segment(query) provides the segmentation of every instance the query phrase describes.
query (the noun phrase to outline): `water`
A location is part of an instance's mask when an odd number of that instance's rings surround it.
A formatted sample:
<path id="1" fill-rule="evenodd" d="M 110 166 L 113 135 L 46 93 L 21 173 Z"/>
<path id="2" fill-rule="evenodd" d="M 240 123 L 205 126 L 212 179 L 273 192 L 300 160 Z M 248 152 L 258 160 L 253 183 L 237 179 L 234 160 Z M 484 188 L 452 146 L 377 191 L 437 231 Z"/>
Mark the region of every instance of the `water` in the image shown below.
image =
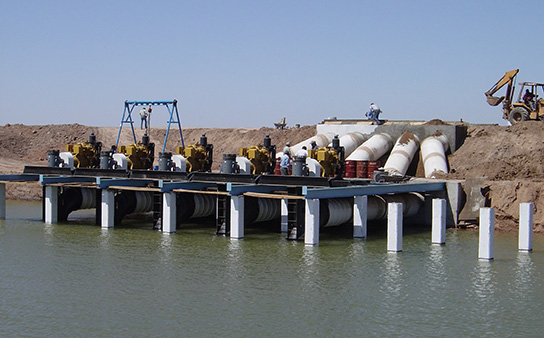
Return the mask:
<path id="1" fill-rule="evenodd" d="M 448 230 L 446 246 L 430 246 L 430 232 L 405 234 L 402 253 L 386 253 L 386 237 L 378 233 L 363 241 L 326 235 L 318 247 L 305 247 L 303 243 L 284 240 L 281 235 L 246 229 L 246 239 L 238 241 L 215 235 L 213 226 L 187 226 L 175 234 L 165 235 L 135 221 L 119 228 L 104 230 L 92 224 L 92 214 L 81 213 L 70 223 L 46 225 L 40 221 L 41 209 L 38 203 L 7 202 L 8 219 L 0 222 L 0 337 L 43 336 L 74 337 L 112 336 L 135 337 L 257 337 L 302 336 L 306 337 L 415 336 L 467 336 L 471 337 L 520 336 L 541 336 L 544 328 L 541 318 L 544 308 L 544 237 L 535 234 L 533 253 L 517 253 L 517 233 L 497 233 L 495 239 L 495 260 L 491 262 L 478 261 L 478 232 Z"/>

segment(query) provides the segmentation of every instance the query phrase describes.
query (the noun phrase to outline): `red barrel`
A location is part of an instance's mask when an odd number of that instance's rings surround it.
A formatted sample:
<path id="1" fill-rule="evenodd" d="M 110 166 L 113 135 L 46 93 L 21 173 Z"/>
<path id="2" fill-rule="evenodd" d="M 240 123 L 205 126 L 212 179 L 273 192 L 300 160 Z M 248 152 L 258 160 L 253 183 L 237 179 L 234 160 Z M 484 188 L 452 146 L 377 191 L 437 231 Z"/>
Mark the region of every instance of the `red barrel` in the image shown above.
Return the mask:
<path id="1" fill-rule="evenodd" d="M 282 158 L 276 158 L 276 164 L 274 170 L 274 175 L 281 175 L 280 167 L 281 159 Z"/>
<path id="2" fill-rule="evenodd" d="M 375 170 L 377 170 L 380 166 L 380 162 L 378 161 L 368 161 L 368 178 L 373 178 L 373 174 Z"/>
<path id="3" fill-rule="evenodd" d="M 359 178 L 367 178 L 368 176 L 368 161 L 357 161 L 356 168 L 356 177 Z"/>
<path id="4" fill-rule="evenodd" d="M 348 160 L 345 163 L 345 168 L 346 168 L 344 177 L 349 178 L 354 178 L 356 173 L 356 167 L 357 163 L 356 161 Z"/>

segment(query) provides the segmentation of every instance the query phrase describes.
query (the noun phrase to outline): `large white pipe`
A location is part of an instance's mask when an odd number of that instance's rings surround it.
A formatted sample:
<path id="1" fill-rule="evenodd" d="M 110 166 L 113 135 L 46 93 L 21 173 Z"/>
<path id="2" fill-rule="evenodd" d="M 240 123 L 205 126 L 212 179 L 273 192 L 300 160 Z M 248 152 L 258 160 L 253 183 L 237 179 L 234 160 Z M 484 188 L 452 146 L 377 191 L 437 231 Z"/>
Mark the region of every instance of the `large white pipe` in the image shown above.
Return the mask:
<path id="1" fill-rule="evenodd" d="M 368 196 L 367 213 L 367 220 L 381 220 L 386 219 L 387 213 L 387 207 L 388 203 L 403 203 L 403 217 L 410 217 L 415 216 L 423 205 L 423 198 L 421 195 L 414 193 L 405 193 L 407 194 L 402 194 L 375 196 Z"/>
<path id="2" fill-rule="evenodd" d="M 378 160 L 389 151 L 390 151 L 393 145 L 393 140 L 390 135 L 383 133 L 375 134 L 361 145 L 346 158 L 346 160 L 367 161 L 376 161 Z"/>
<path id="3" fill-rule="evenodd" d="M 344 151 L 345 157 L 349 156 L 351 153 L 365 141 L 365 137 L 363 134 L 356 132 L 351 132 L 353 133 L 348 133 L 340 137 L 340 146 L 344 147 Z M 332 146 L 332 143 L 330 143 L 329 146 Z"/>
<path id="4" fill-rule="evenodd" d="M 301 150 L 304 145 L 309 151 L 311 148 L 310 142 L 315 141 L 317 146 L 320 147 L 325 147 L 331 142 L 332 138 L 324 134 L 316 134 L 316 135 L 293 146 L 291 146 L 291 155 L 294 155 L 297 151 Z M 283 146 L 282 146 L 281 150 L 282 151 L 277 153 L 276 157 L 281 157 L 282 154 L 283 156 Z"/>
<path id="5" fill-rule="evenodd" d="M 306 164 L 309 172 L 309 176 L 314 176 L 321 177 L 321 167 L 318 161 L 312 158 L 308 157 L 306 159 Z"/>
<path id="6" fill-rule="evenodd" d="M 431 178 L 435 172 L 439 172 L 448 173 L 447 159 L 445 154 L 449 147 L 448 139 L 444 134 L 437 132 L 436 134 L 426 138 L 421 144 L 421 152 L 425 173 L 425 178 Z"/>
<path id="7" fill-rule="evenodd" d="M 419 140 L 418 136 L 414 134 L 409 131 L 405 131 L 399 138 L 396 143 L 388 159 L 385 164 L 384 169 L 387 172 L 392 175 L 404 176 L 406 173 L 418 149 L 419 144 Z"/>
<path id="8" fill-rule="evenodd" d="M 327 221 L 323 226 L 334 226 L 343 224 L 349 222 L 353 214 L 352 209 L 352 202 L 346 199 L 328 199 L 328 205 L 329 217 Z"/>

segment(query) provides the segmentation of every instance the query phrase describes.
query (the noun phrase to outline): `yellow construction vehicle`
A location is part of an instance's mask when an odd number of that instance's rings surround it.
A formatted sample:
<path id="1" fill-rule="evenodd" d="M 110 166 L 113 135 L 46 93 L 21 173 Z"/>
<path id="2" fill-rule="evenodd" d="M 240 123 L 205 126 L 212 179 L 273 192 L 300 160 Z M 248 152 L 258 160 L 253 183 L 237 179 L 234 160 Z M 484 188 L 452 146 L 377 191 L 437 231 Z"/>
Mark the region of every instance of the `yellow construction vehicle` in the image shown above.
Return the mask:
<path id="1" fill-rule="evenodd" d="M 517 99 L 513 101 L 515 86 L 515 79 L 520 69 L 517 69 L 506 72 L 504 76 L 485 93 L 489 105 L 498 106 L 502 101 L 503 107 L 503 119 L 508 120 L 512 125 L 522 121 L 531 120 L 544 120 L 544 99 L 538 97 L 539 92 L 544 93 L 544 84 L 532 82 L 522 82 L 518 83 L 521 87 Z M 506 85 L 507 87 L 506 92 L 504 96 L 496 97 L 492 95 Z"/>
<path id="2" fill-rule="evenodd" d="M 185 147 L 176 147 L 175 154 L 181 154 L 185 158 L 186 164 L 186 173 L 195 172 L 210 172 L 213 160 L 213 145 L 207 143 L 207 138 L 205 134 L 203 134 L 200 139 L 200 143 L 197 143 L 193 145 L 189 145 Z"/>
<path id="3" fill-rule="evenodd" d="M 90 134 L 89 141 L 81 142 L 74 144 L 70 144 L 66 145 L 66 151 L 71 153 L 73 155 L 74 165 L 75 168 L 98 168 L 100 163 L 100 154 L 102 143 L 100 142 L 96 142 L 96 138 L 93 132 Z"/>

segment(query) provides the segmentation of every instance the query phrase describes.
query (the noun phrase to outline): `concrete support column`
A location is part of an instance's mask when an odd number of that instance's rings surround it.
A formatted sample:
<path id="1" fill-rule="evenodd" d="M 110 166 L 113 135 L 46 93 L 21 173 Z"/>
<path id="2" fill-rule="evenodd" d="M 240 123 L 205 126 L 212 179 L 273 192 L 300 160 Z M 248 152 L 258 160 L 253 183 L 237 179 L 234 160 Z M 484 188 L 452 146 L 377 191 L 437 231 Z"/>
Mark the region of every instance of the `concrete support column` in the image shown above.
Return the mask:
<path id="1" fill-rule="evenodd" d="M 446 200 L 442 199 L 433 199 L 432 204 L 432 244 L 440 245 L 445 243 L 446 225 Z"/>
<path id="2" fill-rule="evenodd" d="M 364 195 L 365 196 L 355 196 L 354 200 L 353 217 L 353 238 L 367 238 L 367 208 L 368 196 Z"/>
<path id="3" fill-rule="evenodd" d="M 479 259 L 484 260 L 493 260 L 494 256 L 494 233 L 495 215 L 494 208 L 480 208 L 479 241 Z"/>
<path id="4" fill-rule="evenodd" d="M 46 186 L 45 189 L 45 224 L 56 224 L 58 221 L 58 186 Z"/>
<path id="5" fill-rule="evenodd" d="M 102 189 L 101 204 L 101 228 L 110 228 L 114 226 L 115 203 L 115 199 L 114 192 L 108 189 Z"/>
<path id="6" fill-rule="evenodd" d="M 244 204 L 244 195 L 239 195 L 237 196 L 231 196 L 230 224 L 230 237 L 234 239 L 240 239 L 244 238 L 244 217 L 245 213 Z"/>
<path id="7" fill-rule="evenodd" d="M 172 233 L 176 232 L 177 213 L 176 196 L 176 192 L 164 192 L 163 195 L 163 199 L 162 222 L 162 233 Z"/>
<path id="8" fill-rule="evenodd" d="M 398 252 L 402 251 L 403 219 L 403 207 L 402 203 L 388 203 L 387 230 L 387 250 L 390 252 Z"/>
<path id="9" fill-rule="evenodd" d="M 305 245 L 311 246 L 314 245 L 318 245 L 319 241 L 319 225 L 320 213 L 319 206 L 320 202 L 319 199 L 306 199 L 305 202 L 305 228 L 304 237 Z"/>
<path id="10" fill-rule="evenodd" d="M 519 231 L 519 251 L 532 251 L 533 247 L 533 219 L 534 207 L 533 203 L 520 203 Z"/>
<path id="11" fill-rule="evenodd" d="M 0 219 L 5 219 L 6 217 L 6 187 L 5 183 L 0 183 Z"/>
<path id="12" fill-rule="evenodd" d="M 288 231 L 288 199 L 282 199 L 281 202 L 281 233 L 287 233 Z"/>

